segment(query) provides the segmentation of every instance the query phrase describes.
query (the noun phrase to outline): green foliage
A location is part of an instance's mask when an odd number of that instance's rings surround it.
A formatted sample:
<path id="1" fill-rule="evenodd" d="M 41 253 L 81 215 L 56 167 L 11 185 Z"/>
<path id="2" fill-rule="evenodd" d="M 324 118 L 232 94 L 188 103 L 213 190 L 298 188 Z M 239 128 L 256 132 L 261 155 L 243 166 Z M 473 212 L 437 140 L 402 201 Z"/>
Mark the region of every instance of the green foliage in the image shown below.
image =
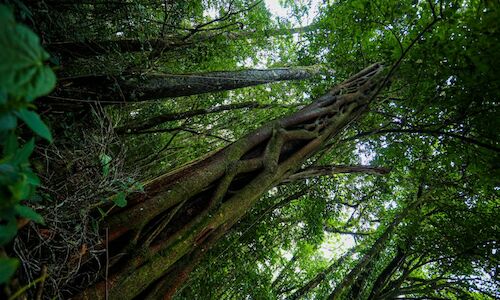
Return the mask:
<path id="1" fill-rule="evenodd" d="M 31 103 L 34 99 L 50 92 L 55 87 L 55 76 L 51 69 L 43 63 L 49 58 L 48 53 L 44 51 L 36 34 L 24 25 L 16 23 L 13 14 L 7 6 L 0 5 L 0 68 L 0 144 L 3 150 L 0 160 L 0 247 L 5 245 L 13 239 L 17 233 L 17 219 L 22 218 L 43 224 L 43 218 L 31 208 L 25 205 L 29 200 L 34 198 L 35 188 L 40 185 L 40 181 L 36 174 L 31 170 L 29 159 L 35 148 L 35 139 L 32 138 L 21 146 L 19 145 L 16 127 L 18 118 L 24 122 L 34 133 L 48 141 L 52 141 L 52 136 L 46 124 L 42 121 L 37 113 L 28 109 L 35 107 Z M 6 283 L 16 270 L 18 263 L 16 259 L 0 257 L 0 283 Z"/>
<path id="2" fill-rule="evenodd" d="M 288 297 L 354 246 L 356 250 L 342 264 L 323 276 L 321 283 L 306 295 L 305 299 L 324 299 L 358 264 L 397 213 L 416 198 L 421 187 L 425 201 L 408 214 L 380 250 L 351 283 L 346 291 L 365 300 L 375 287 L 375 283 L 401 248 L 405 255 L 404 262 L 386 279 L 385 292 L 411 291 L 406 294 L 389 297 L 465 299 L 492 299 L 498 295 L 498 233 L 499 131 L 498 108 L 500 89 L 496 67 L 500 65 L 499 6 L 493 1 L 405 1 L 371 0 L 323 1 L 313 24 L 314 30 L 300 35 L 267 36 L 266 29 L 291 27 L 309 12 L 309 2 L 279 1 L 291 9 L 291 18 L 275 21 L 263 2 L 253 9 L 209 25 L 202 29 L 216 34 L 214 38 L 198 41 L 202 31 L 187 39 L 198 42 L 157 56 L 147 50 L 137 53 L 113 52 L 91 58 L 61 57 L 68 75 L 163 72 L 182 73 L 257 67 L 322 64 L 333 70 L 318 80 L 274 84 L 227 92 L 106 108 L 114 123 L 125 124 L 163 113 L 176 113 L 250 101 L 271 105 L 265 109 L 244 109 L 197 116 L 164 123 L 149 134 L 123 136 L 123 148 L 127 148 L 126 168 L 143 180 L 154 178 L 235 141 L 267 121 L 287 115 L 326 91 L 335 83 L 375 61 L 384 61 L 387 65 L 402 60 L 389 86 L 370 107 L 371 111 L 355 122 L 322 152 L 306 161 L 304 166 L 368 164 L 392 168 L 390 174 L 381 177 L 359 174 L 327 176 L 279 186 L 268 194 L 213 248 L 177 297 L 181 299 L 278 299 Z M 233 11 L 246 8 L 255 1 L 176 1 L 160 8 L 146 1 L 61 5 L 33 15 L 46 41 L 83 41 L 129 39 L 144 41 L 188 34 L 195 28 Z M 7 37 L 1 45 L 14 45 L 16 50 L 0 54 L 18 61 L 1 81 L 12 85 L 12 89 L 1 90 L 0 130 L 12 131 L 20 119 L 39 136 L 51 141 L 50 131 L 31 110 L 31 99 L 49 91 L 53 77 L 45 63 L 46 53 L 39 47 L 37 37 L 15 24 L 12 15 L 2 11 L 6 32 L 15 32 L 21 38 Z M 0 191 L 13 199 L 5 204 L 10 208 L 0 231 L 0 241 L 10 241 L 16 232 L 16 217 L 25 217 L 41 222 L 40 218 L 19 201 L 30 198 L 39 181 L 29 168 L 28 158 L 34 147 L 33 140 L 18 147 L 16 135 L 9 134 L 4 145 L 5 153 L 16 153 L 0 167 L 3 182 L 11 186 Z M 93 161 L 96 171 L 110 182 L 103 194 L 111 195 L 97 204 L 126 207 L 129 194 L 143 189 L 133 181 L 114 180 L 112 150 L 106 149 Z M 228 38 L 226 34 L 253 33 L 241 39 Z M 422 31 L 437 18 L 438 22 L 427 32 Z M 289 200 L 298 190 L 304 193 Z M 17 97 L 17 91 L 24 91 L 25 96 Z M 434 288 L 433 283 L 443 285 L 442 289 Z M 99 207 L 103 217 L 108 214 Z"/>
<path id="3" fill-rule="evenodd" d="M 0 284 L 2 284 L 6 283 L 15 272 L 19 264 L 18 260 L 17 259 L 9 258 L 0 258 Z"/>
<path id="4" fill-rule="evenodd" d="M 12 14 L 6 6 L 0 6 L 0 26 L 1 30 L 0 39 L 0 46 L 3 50 L 0 54 L 0 59 L 3 63 L 0 66 L 0 85 L 2 92 L 18 99 L 23 98 L 28 101 L 32 101 L 36 98 L 44 95 L 51 91 L 55 85 L 56 79 L 54 74 L 48 66 L 44 65 L 44 61 L 50 57 L 40 45 L 39 37 L 25 26 L 21 24 L 16 23 Z"/>
<path id="5" fill-rule="evenodd" d="M 30 111 L 26 109 L 21 109 L 16 112 L 16 114 L 19 119 L 23 120 L 28 126 L 31 129 L 38 135 L 44 138 L 49 141 L 52 141 L 52 136 L 49 129 L 45 123 L 41 120 L 38 114 L 32 111 Z"/>
<path id="6" fill-rule="evenodd" d="M 99 158 L 102 166 L 102 172 L 105 177 L 109 175 L 109 165 L 112 160 L 112 158 L 108 155 L 104 153 L 102 154 L 101 154 Z"/>

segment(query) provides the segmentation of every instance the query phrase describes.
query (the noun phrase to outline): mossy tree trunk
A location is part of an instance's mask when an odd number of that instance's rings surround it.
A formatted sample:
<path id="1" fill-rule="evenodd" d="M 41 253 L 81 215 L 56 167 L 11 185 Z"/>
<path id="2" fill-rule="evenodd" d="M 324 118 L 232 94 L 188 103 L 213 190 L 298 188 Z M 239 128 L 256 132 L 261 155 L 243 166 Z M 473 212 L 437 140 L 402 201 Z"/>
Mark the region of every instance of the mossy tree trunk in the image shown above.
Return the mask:
<path id="1" fill-rule="evenodd" d="M 127 207 L 109 215 L 102 226 L 109 229 L 108 250 L 110 256 L 107 280 L 102 281 L 82 292 L 78 298 L 97 299 L 104 298 L 105 292 L 109 292 L 109 299 L 154 299 L 171 297 L 187 278 L 189 273 L 206 251 L 237 222 L 246 214 L 263 194 L 299 169 L 304 162 L 367 110 L 370 102 L 381 87 L 380 73 L 384 67 L 376 63 L 331 90 L 312 104 L 287 117 L 269 123 L 222 149 L 170 173 L 161 176 L 146 184 L 144 193 L 129 197 Z"/>
<path id="2" fill-rule="evenodd" d="M 114 104 L 145 101 L 215 92 L 232 90 L 252 86 L 274 82 L 292 80 L 303 80 L 319 74 L 322 70 L 317 66 L 308 66 L 304 67 L 297 67 L 266 69 L 253 69 L 234 71 L 226 71 L 186 74 L 174 74 L 122 75 L 118 76 L 104 75 L 89 75 L 59 79 L 59 90 L 55 95 L 88 100 L 94 100 L 103 104 Z"/>

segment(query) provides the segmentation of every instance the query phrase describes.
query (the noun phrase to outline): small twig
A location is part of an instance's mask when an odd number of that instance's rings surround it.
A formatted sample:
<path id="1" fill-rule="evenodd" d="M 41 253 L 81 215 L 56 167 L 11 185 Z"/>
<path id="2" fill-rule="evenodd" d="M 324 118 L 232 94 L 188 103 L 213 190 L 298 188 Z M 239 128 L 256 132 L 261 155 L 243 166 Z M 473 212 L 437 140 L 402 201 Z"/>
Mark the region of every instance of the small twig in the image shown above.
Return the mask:
<path id="1" fill-rule="evenodd" d="M 47 266 L 45 265 L 42 266 L 41 277 L 42 279 L 38 287 L 38 289 L 36 295 L 36 300 L 40 300 L 42 299 L 45 282 L 45 280 L 47 276 Z"/>
<path id="2" fill-rule="evenodd" d="M 37 283 L 42 282 L 44 281 L 47 276 L 47 273 L 43 274 L 38 278 L 27 285 L 21 288 L 17 291 L 10 297 L 9 296 L 8 300 L 13 300 L 18 298 L 29 289 L 37 284 Z"/>
<path id="3" fill-rule="evenodd" d="M 109 261 L 108 240 L 109 232 L 109 228 L 107 227 L 106 226 L 105 233 L 105 237 L 106 241 L 105 242 L 106 252 L 106 256 L 105 275 L 105 299 L 107 300 L 109 299 L 108 282 Z"/>

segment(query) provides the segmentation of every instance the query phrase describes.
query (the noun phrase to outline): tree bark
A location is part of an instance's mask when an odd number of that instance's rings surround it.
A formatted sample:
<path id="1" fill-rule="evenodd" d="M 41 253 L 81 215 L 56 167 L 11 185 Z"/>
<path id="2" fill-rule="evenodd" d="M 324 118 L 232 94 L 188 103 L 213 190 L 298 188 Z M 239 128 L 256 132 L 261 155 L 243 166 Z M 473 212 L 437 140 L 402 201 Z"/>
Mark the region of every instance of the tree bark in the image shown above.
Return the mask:
<path id="1" fill-rule="evenodd" d="M 335 174 L 358 173 L 368 174 L 375 175 L 384 175 L 389 173 L 390 169 L 382 167 L 377 167 L 361 165 L 356 165 L 352 166 L 346 165 L 334 165 L 330 166 L 314 166 L 305 168 L 298 171 L 294 174 L 290 176 L 282 182 L 290 182 L 323 176 L 329 176 Z"/>
<path id="2" fill-rule="evenodd" d="M 155 283 L 178 278 L 171 289 L 164 290 L 167 300 L 186 279 L 192 266 L 183 266 L 184 258 L 204 251 L 247 213 L 264 193 L 294 172 L 310 157 L 322 148 L 325 143 L 339 134 L 353 121 L 367 111 L 369 104 L 380 89 L 381 79 L 379 75 L 383 68 L 379 63 L 367 68 L 331 90 L 308 106 L 289 116 L 269 123 L 222 149 L 170 173 L 161 176 L 145 184 L 145 192 L 128 197 L 128 207 L 110 213 L 101 227 L 109 229 L 109 252 L 114 263 L 110 265 L 108 278 L 85 290 L 76 298 L 102 299 L 105 290 L 109 290 L 109 299 L 129 299 L 150 294 L 155 289 Z"/>
<path id="3" fill-rule="evenodd" d="M 230 90 L 274 82 L 293 80 L 302 80 L 310 78 L 321 73 L 319 66 L 311 66 L 307 67 L 298 67 L 267 69 L 268 70 L 254 69 L 235 71 L 227 71 L 187 74 L 161 74 L 126 76 L 89 75 L 63 79 L 59 81 L 60 90 L 57 96 L 61 96 L 82 99 L 90 99 L 105 104 L 114 104 L 154 100 Z"/>
<path id="4" fill-rule="evenodd" d="M 379 292 L 382 291 L 390 279 L 392 275 L 396 272 L 396 270 L 400 268 L 404 261 L 406 257 L 405 253 L 402 249 L 398 247 L 395 257 L 391 260 L 377 278 L 374 283 L 371 291 L 369 295 L 368 300 L 372 300 L 379 299 Z"/>
<path id="5" fill-rule="evenodd" d="M 246 38 L 251 38 L 261 34 L 267 37 L 271 37 L 301 33 L 306 33 L 317 29 L 315 25 L 287 29 L 272 29 L 261 31 L 256 31 L 218 32 L 210 31 L 198 32 L 189 36 L 177 35 L 169 36 L 162 39 L 141 40 L 135 39 L 100 40 L 77 42 L 73 41 L 55 42 L 44 45 L 50 52 L 59 53 L 65 57 L 78 57 L 82 58 L 109 54 L 114 52 L 119 53 L 126 53 L 148 51 L 161 52 L 163 53 L 198 44 L 215 39 L 220 37 L 225 39 L 236 40 Z"/>

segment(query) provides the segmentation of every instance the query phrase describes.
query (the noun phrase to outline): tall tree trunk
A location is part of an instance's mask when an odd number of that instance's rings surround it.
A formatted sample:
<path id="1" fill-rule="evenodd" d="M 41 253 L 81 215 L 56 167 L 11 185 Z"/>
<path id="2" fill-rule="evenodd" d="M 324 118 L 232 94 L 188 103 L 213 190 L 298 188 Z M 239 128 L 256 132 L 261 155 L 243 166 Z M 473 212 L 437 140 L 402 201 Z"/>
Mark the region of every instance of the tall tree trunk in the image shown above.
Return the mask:
<path id="1" fill-rule="evenodd" d="M 421 189 L 419 189 L 417 199 L 410 204 L 399 214 L 393 220 L 387 227 L 380 237 L 377 239 L 371 247 L 358 262 L 355 267 L 351 270 L 335 288 L 333 292 L 329 295 L 328 299 L 331 300 L 344 299 L 346 289 L 352 286 L 365 269 L 379 253 L 389 239 L 395 229 L 399 224 L 410 212 L 414 208 L 420 203 Z"/>
<path id="2" fill-rule="evenodd" d="M 373 285 L 372 289 L 369 295 L 368 300 L 374 300 L 379 299 L 379 294 L 385 287 L 389 281 L 391 277 L 401 266 L 403 264 L 406 257 L 405 253 L 402 248 L 398 247 L 395 257 L 391 260 L 379 275 L 375 281 Z"/>
<path id="3" fill-rule="evenodd" d="M 134 39 L 102 40 L 92 40 L 81 42 L 70 41 L 62 42 L 55 42 L 45 45 L 48 50 L 55 53 L 59 53 L 65 57 L 81 57 L 81 58 L 108 54 L 113 52 L 122 53 L 148 51 L 152 51 L 157 53 L 161 53 L 176 50 L 180 48 L 196 45 L 220 37 L 225 39 L 236 40 L 246 38 L 252 38 L 260 34 L 266 37 L 271 37 L 301 33 L 306 33 L 318 29 L 313 25 L 288 29 L 270 29 L 262 31 L 251 30 L 251 31 L 222 32 L 204 31 L 186 36 L 180 35 L 171 35 L 161 39 L 142 40 Z"/>
<path id="4" fill-rule="evenodd" d="M 334 271 L 337 268 L 341 267 L 345 260 L 349 258 L 355 251 L 357 247 L 353 247 L 339 258 L 334 261 L 324 270 L 320 272 L 314 277 L 310 280 L 286 299 L 291 300 L 296 300 L 301 298 L 315 288 L 322 282 L 326 279 L 327 275 Z"/>
<path id="5" fill-rule="evenodd" d="M 263 70 L 259 69 L 254 69 L 235 71 L 224 71 L 189 74 L 157 74 L 113 77 L 105 75 L 91 75 L 59 79 L 60 90 L 57 96 L 65 96 L 80 99 L 91 99 L 103 103 L 121 103 L 154 100 L 230 90 L 274 82 L 292 80 L 302 80 L 320 74 L 321 70 L 318 66 L 279 68 Z"/>
<path id="6" fill-rule="evenodd" d="M 128 206 L 109 215 L 102 226 L 109 229 L 109 245 L 110 262 L 108 278 L 84 291 L 79 298 L 102 299 L 105 291 L 109 291 L 109 299 L 145 298 L 149 295 L 157 295 L 158 290 L 170 297 L 184 281 L 192 266 L 184 265 L 189 254 L 197 257 L 208 250 L 211 245 L 245 215 L 262 195 L 298 169 L 306 160 L 322 148 L 325 143 L 339 134 L 353 121 L 367 111 L 368 105 L 380 88 L 380 73 L 384 67 L 376 63 L 331 90 L 312 104 L 287 117 L 269 123 L 222 149 L 170 173 L 161 176 L 146 184 L 144 193 L 128 197 Z M 168 283 L 168 288 L 155 288 L 163 282 Z"/>

